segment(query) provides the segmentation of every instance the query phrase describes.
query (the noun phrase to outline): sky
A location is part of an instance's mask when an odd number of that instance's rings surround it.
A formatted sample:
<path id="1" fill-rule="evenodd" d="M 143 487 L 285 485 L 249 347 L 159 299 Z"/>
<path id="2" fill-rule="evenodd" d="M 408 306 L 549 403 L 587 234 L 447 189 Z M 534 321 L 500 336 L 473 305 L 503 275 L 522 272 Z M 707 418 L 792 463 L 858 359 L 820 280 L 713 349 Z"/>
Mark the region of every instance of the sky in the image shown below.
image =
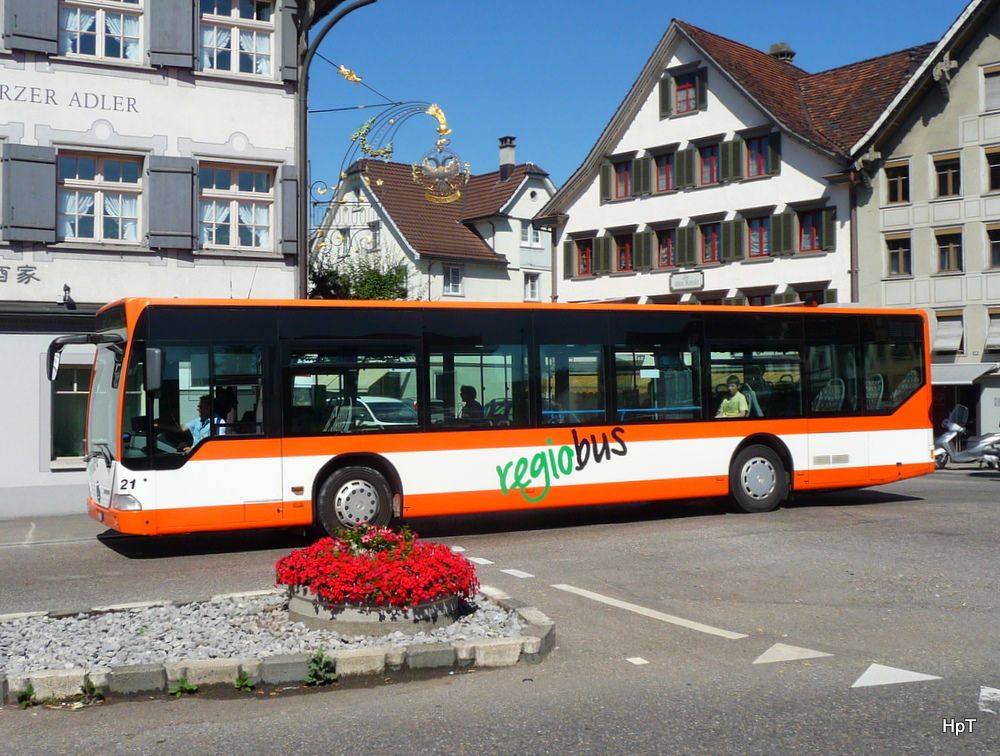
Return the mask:
<path id="1" fill-rule="evenodd" d="M 310 69 L 310 156 L 312 180 L 334 185 L 346 160 L 353 158 L 351 136 L 363 122 L 386 111 L 377 104 L 426 102 L 438 104 L 447 118 L 452 149 L 478 174 L 498 170 L 498 138 L 515 136 L 517 163 L 532 162 L 547 171 L 558 189 L 580 165 L 640 73 L 673 17 L 765 52 L 774 42 L 787 41 L 796 53 L 795 64 L 811 74 L 940 39 L 967 6 L 965 0 L 836 0 L 829 4 L 795 0 L 683 0 L 660 2 L 653 0 L 434 0 L 380 0 L 343 18 L 327 34 Z M 437 120 L 419 113 L 399 124 L 394 140 L 394 162 L 413 163 L 435 147 Z M 342 64 L 362 78 L 361 84 L 350 83 L 336 72 Z"/>

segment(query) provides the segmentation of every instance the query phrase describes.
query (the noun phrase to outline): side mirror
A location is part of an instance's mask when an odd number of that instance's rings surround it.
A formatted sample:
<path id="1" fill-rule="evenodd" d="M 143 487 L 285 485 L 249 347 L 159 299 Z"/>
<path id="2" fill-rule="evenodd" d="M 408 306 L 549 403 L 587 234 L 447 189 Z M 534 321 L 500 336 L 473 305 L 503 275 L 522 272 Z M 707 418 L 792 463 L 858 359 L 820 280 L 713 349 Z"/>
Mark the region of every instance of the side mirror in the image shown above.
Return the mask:
<path id="1" fill-rule="evenodd" d="M 163 363 L 163 349 L 152 347 L 147 347 L 145 357 L 146 381 L 146 392 L 152 392 L 159 391 L 162 385 Z"/>

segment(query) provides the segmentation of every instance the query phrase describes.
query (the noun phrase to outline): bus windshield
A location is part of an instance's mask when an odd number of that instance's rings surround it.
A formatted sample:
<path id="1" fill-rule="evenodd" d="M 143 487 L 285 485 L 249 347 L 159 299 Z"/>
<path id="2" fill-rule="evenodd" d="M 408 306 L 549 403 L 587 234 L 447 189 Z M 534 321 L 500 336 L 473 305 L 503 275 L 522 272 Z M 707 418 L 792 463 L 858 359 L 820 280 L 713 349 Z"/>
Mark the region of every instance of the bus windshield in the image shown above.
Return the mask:
<path id="1" fill-rule="evenodd" d="M 115 458 L 116 443 L 117 411 L 119 407 L 121 362 L 120 349 L 103 346 L 98 348 L 96 355 L 90 396 L 87 429 L 87 450 L 89 454 L 99 453 L 106 456 L 109 461 Z"/>

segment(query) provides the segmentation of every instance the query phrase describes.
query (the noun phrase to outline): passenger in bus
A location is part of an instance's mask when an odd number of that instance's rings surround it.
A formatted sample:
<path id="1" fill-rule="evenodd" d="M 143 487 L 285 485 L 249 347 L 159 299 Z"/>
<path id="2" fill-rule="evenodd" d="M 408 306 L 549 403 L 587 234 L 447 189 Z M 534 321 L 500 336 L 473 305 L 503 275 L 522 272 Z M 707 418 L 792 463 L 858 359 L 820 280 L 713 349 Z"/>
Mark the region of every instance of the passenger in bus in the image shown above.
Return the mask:
<path id="1" fill-rule="evenodd" d="M 463 403 L 464 403 L 460 413 L 460 418 L 467 419 L 481 420 L 484 416 L 483 406 L 477 400 L 477 391 L 472 385 L 464 385 L 460 387 L 460 396 Z"/>
<path id="2" fill-rule="evenodd" d="M 736 374 L 728 376 L 727 381 L 728 394 L 722 401 L 716 417 L 729 418 L 742 417 L 746 417 L 748 413 L 748 405 L 746 397 L 740 390 L 741 382 L 739 377 Z"/>

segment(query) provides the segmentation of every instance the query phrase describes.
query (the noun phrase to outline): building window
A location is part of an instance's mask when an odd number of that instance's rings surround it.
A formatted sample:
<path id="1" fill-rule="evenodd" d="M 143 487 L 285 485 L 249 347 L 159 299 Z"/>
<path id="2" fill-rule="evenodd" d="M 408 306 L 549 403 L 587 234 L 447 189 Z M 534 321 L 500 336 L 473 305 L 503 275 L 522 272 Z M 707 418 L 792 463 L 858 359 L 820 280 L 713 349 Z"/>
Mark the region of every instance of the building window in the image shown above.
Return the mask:
<path id="1" fill-rule="evenodd" d="M 621 234 L 614 236 L 614 241 L 616 253 L 616 269 L 619 271 L 629 271 L 633 270 L 632 250 L 632 234 Z"/>
<path id="2" fill-rule="evenodd" d="M 908 203 L 910 200 L 909 183 L 909 166 L 906 162 L 890 164 L 885 167 L 885 174 L 887 186 L 887 200 L 889 204 L 902 203 Z"/>
<path id="3" fill-rule="evenodd" d="M 631 197 L 632 192 L 631 183 L 631 161 L 621 161 L 613 164 L 614 172 L 614 193 L 615 199 L 621 199 Z"/>
<path id="4" fill-rule="evenodd" d="M 934 165 L 937 182 L 937 197 L 959 196 L 961 192 L 960 171 L 960 157 L 958 153 L 951 153 L 947 155 L 942 155 L 934 157 Z"/>
<path id="5" fill-rule="evenodd" d="M 821 251 L 823 247 L 822 231 L 823 227 L 823 210 L 804 211 L 798 214 L 799 226 L 799 251 Z"/>
<path id="6" fill-rule="evenodd" d="M 697 77 L 695 73 L 691 73 L 674 77 L 675 91 L 675 114 L 681 114 L 691 112 L 698 110 L 697 85 Z"/>
<path id="7" fill-rule="evenodd" d="M 888 276 L 912 276 L 911 249 L 910 235 L 900 235 L 886 238 L 886 243 L 888 255 Z"/>
<path id="8" fill-rule="evenodd" d="M 83 366 L 62 366 L 56 379 L 52 384 L 52 417 L 51 437 L 52 441 L 51 460 L 83 458 L 84 453 L 84 442 L 87 408 L 87 398 L 91 376 L 91 368 Z"/>
<path id="9" fill-rule="evenodd" d="M 65 55 L 76 55 L 115 60 L 140 61 L 142 7 L 140 0 L 61 0 L 59 11 L 59 52 Z"/>
<path id="10" fill-rule="evenodd" d="M 1000 191 L 1000 147 L 995 147 L 986 150 L 987 176 L 987 191 Z"/>
<path id="11" fill-rule="evenodd" d="M 249 167 L 203 164 L 199 172 L 200 194 L 200 241 L 203 247 L 245 248 L 259 250 L 272 248 L 271 229 L 274 199 L 273 184 L 273 171 Z"/>
<path id="12" fill-rule="evenodd" d="M 592 239 L 581 239 L 575 241 L 577 265 L 577 275 L 593 275 L 593 243 Z"/>
<path id="13" fill-rule="evenodd" d="M 984 69 L 984 110 L 995 110 L 1000 109 L 1000 66 L 995 66 Z"/>
<path id="14" fill-rule="evenodd" d="M 443 294 L 462 295 L 462 268 L 458 266 L 445 266 L 443 273 Z"/>
<path id="15" fill-rule="evenodd" d="M 937 311 L 936 316 L 936 327 L 933 339 L 933 352 L 948 352 L 959 353 L 963 352 L 964 321 L 961 309 L 952 311 Z"/>
<path id="16" fill-rule="evenodd" d="M 719 170 L 719 144 L 707 145 L 699 148 L 700 166 L 700 185 L 709 185 L 718 183 L 719 179 L 718 168 Z"/>
<path id="17" fill-rule="evenodd" d="M 748 305 L 753 306 L 770 306 L 772 303 L 772 295 L 769 293 L 765 294 L 747 294 L 746 296 Z"/>
<path id="18" fill-rule="evenodd" d="M 655 186 L 657 192 L 664 192 L 673 190 L 675 188 L 674 179 L 674 153 L 659 154 L 655 158 L 656 182 Z"/>
<path id="19" fill-rule="evenodd" d="M 200 58 L 202 69 L 207 70 L 267 76 L 272 74 L 272 42 L 274 35 L 273 0 L 200 0 L 201 7 L 200 44 Z"/>
<path id="20" fill-rule="evenodd" d="M 770 255 L 770 232 L 771 226 L 770 221 L 770 217 L 765 216 L 747 219 L 748 243 L 748 256 L 752 258 L 766 257 Z"/>
<path id="21" fill-rule="evenodd" d="M 748 178 L 766 175 L 770 174 L 769 159 L 769 138 L 765 136 L 751 138 L 746 140 L 747 173 L 746 174 Z"/>
<path id="22" fill-rule="evenodd" d="M 531 221 L 526 220 L 521 222 L 521 242 L 522 246 L 531 246 L 536 247 L 541 245 L 540 236 L 540 232 L 538 229 L 532 228 Z"/>
<path id="23" fill-rule="evenodd" d="M 702 257 L 702 263 L 712 263 L 719 262 L 720 258 L 720 249 L 721 223 L 709 223 L 699 226 L 701 239 Z"/>
<path id="24" fill-rule="evenodd" d="M 524 273 L 524 297 L 525 301 L 539 301 L 539 283 L 540 275 L 536 273 Z"/>
<path id="25" fill-rule="evenodd" d="M 656 232 L 658 251 L 658 257 L 657 259 L 659 267 L 673 267 L 677 266 L 677 232 L 676 228 L 669 228 L 667 229 L 661 229 Z"/>
<path id="26" fill-rule="evenodd" d="M 1000 268 L 1000 225 L 987 227 L 987 234 L 989 250 L 989 265 L 993 268 Z"/>
<path id="27" fill-rule="evenodd" d="M 60 154 L 58 160 L 58 237 L 63 240 L 112 241 L 139 242 L 139 211 L 141 159 L 112 156 L 77 154 Z"/>
<path id="28" fill-rule="evenodd" d="M 961 230 L 944 230 L 936 232 L 936 240 L 939 252 L 939 272 L 954 272 L 963 270 L 962 243 L 962 235 Z"/>

